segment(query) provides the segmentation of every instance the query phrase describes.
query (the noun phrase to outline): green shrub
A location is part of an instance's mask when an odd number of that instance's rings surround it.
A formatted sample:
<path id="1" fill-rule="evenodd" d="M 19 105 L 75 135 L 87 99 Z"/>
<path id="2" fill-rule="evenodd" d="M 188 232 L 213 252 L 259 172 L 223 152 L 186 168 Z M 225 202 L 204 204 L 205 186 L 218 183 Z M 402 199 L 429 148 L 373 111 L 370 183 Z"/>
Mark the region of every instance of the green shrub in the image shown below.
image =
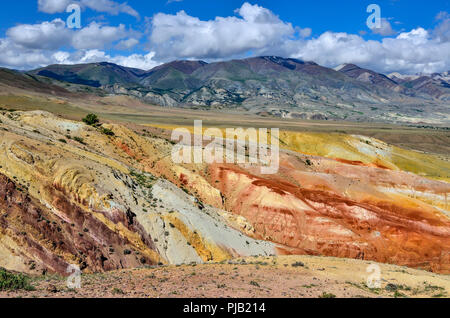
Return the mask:
<path id="1" fill-rule="evenodd" d="M 78 142 L 84 145 L 85 145 L 84 139 L 80 137 L 74 137 L 73 139 Z"/>
<path id="2" fill-rule="evenodd" d="M 100 130 L 102 133 L 108 136 L 115 136 L 115 134 L 112 130 L 107 128 L 101 127 Z"/>
<path id="3" fill-rule="evenodd" d="M 84 123 L 88 124 L 86 125 L 94 126 L 94 125 L 99 123 L 99 120 L 97 115 L 93 114 L 89 114 L 84 118 L 82 119 Z"/>
<path id="4" fill-rule="evenodd" d="M 29 291 L 34 290 L 34 288 L 29 282 L 29 278 L 26 276 L 22 274 L 14 274 L 2 268 L 0 268 L 0 291 L 9 290 L 25 290 Z"/>
<path id="5" fill-rule="evenodd" d="M 293 267 L 305 267 L 305 264 L 302 262 L 296 262 L 291 265 Z"/>

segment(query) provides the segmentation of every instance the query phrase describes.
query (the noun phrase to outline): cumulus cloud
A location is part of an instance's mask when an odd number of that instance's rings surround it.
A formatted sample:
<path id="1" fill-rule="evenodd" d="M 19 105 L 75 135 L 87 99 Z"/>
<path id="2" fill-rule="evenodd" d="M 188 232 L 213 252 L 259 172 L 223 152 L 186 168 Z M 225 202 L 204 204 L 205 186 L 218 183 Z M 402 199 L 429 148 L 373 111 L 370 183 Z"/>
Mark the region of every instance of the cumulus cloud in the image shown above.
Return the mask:
<path id="1" fill-rule="evenodd" d="M 66 28 L 65 22 L 60 19 L 56 19 L 50 22 L 44 22 L 40 24 L 28 25 L 19 25 L 12 28 L 8 29 L 6 33 L 9 38 L 15 43 L 29 49 L 55 49 L 70 43 L 72 35 L 72 32 Z"/>
<path id="2" fill-rule="evenodd" d="M 114 1 L 108 0 L 80 0 L 76 1 L 68 0 L 38 0 L 38 7 L 39 11 L 51 14 L 57 13 L 64 12 L 70 3 L 76 3 L 83 7 L 91 9 L 100 12 L 104 12 L 108 13 L 112 15 L 117 15 L 123 13 L 139 18 L 140 16 L 138 12 L 126 3 L 119 3 Z"/>
<path id="3" fill-rule="evenodd" d="M 384 37 L 381 41 L 367 40 L 361 35 L 328 31 L 317 37 L 309 39 L 312 29 L 295 27 L 281 19 L 269 10 L 259 6 L 246 3 L 236 12 L 239 17 L 218 17 L 213 20 L 206 21 L 187 15 L 183 10 L 174 15 L 159 13 L 153 17 L 151 24 L 151 46 L 156 52 L 156 59 L 173 59 L 184 58 L 211 59 L 247 56 L 249 52 L 255 55 L 277 55 L 310 60 L 329 67 L 334 67 L 343 63 L 353 63 L 382 72 L 397 71 L 407 73 L 444 71 L 450 68 L 450 61 L 448 41 L 450 20 L 447 13 L 441 13 L 438 17 L 440 23 L 433 32 L 420 28 L 398 34 L 395 38 L 386 37 L 397 33 L 387 19 L 382 19 L 382 27 L 372 31 Z"/>
<path id="4" fill-rule="evenodd" d="M 39 11 L 51 14 L 59 13 L 60 12 L 64 12 L 69 4 L 70 4 L 70 0 L 38 0 L 38 7 Z"/>
<path id="5" fill-rule="evenodd" d="M 141 69 L 145 70 L 149 70 L 161 64 L 161 63 L 154 60 L 155 52 L 151 52 L 145 55 L 137 54 L 133 54 L 129 56 L 116 56 L 110 59 L 111 62 L 120 65 L 128 67 Z"/>
<path id="6" fill-rule="evenodd" d="M 151 52 L 145 55 L 137 54 L 133 54 L 129 56 L 124 56 L 120 55 L 112 56 L 103 51 L 94 49 L 95 50 L 88 50 L 78 51 L 72 54 L 67 54 L 67 52 L 58 52 L 54 54 L 53 58 L 63 57 L 63 61 L 62 64 L 74 64 L 85 63 L 108 62 L 113 63 L 127 67 L 137 68 L 147 70 L 159 65 L 159 63 L 153 60 L 155 53 Z"/>
<path id="7" fill-rule="evenodd" d="M 442 71 L 450 68 L 450 43 L 441 41 L 432 37 L 428 31 L 422 28 L 418 28 L 408 32 L 400 33 L 396 38 L 385 38 L 381 41 L 366 40 L 358 35 L 343 33 L 326 32 L 317 38 L 312 39 L 301 43 L 299 42 L 287 48 L 292 50 L 289 55 L 298 58 L 308 60 L 313 60 L 320 64 L 328 66 L 334 66 L 345 63 L 353 63 L 385 73 L 396 71 L 410 74 L 422 72 L 427 73 Z"/>
<path id="8" fill-rule="evenodd" d="M 139 45 L 139 40 L 138 40 L 134 38 L 130 38 L 128 39 L 120 41 L 116 46 L 116 49 L 121 50 L 127 50 L 131 49 L 137 45 L 138 43 Z"/>
<path id="9" fill-rule="evenodd" d="M 395 29 L 394 31 L 390 23 L 386 18 L 382 18 L 381 21 L 381 26 L 378 28 L 373 28 L 372 31 L 374 34 L 378 34 L 382 36 L 390 36 L 396 34 L 396 33 Z"/>
<path id="10" fill-rule="evenodd" d="M 65 22 L 60 19 L 32 25 L 19 25 L 7 30 L 7 37 L 0 40 L 0 65 L 7 67 L 21 69 L 30 69 L 50 64 L 74 64 L 107 61 L 127 66 L 139 67 L 147 69 L 151 66 L 155 66 L 159 63 L 152 60 L 154 53 L 144 54 L 134 54 L 130 56 L 111 56 L 102 50 L 106 47 L 120 47 L 128 49 L 138 44 L 140 34 L 132 30 L 128 30 L 124 25 L 114 26 L 106 26 L 93 22 L 86 27 L 79 30 L 66 28 Z"/>
<path id="11" fill-rule="evenodd" d="M 113 56 L 101 50 L 96 49 L 88 50 L 79 50 L 71 52 L 65 51 L 56 51 L 33 49 L 26 49 L 13 43 L 8 39 L 0 39 L 0 65 L 16 69 L 23 69 L 27 70 L 45 66 L 52 64 L 76 64 L 102 62 L 109 62 L 128 67 L 132 67 L 147 70 L 161 64 L 153 59 L 155 53 L 151 52 L 147 54 L 133 54 L 129 56 L 117 55 Z"/>
<path id="12" fill-rule="evenodd" d="M 86 27 L 78 30 L 66 28 L 65 22 L 60 19 L 56 19 L 50 22 L 47 21 L 39 24 L 30 25 L 26 24 L 16 26 L 7 30 L 6 34 L 11 41 L 28 49 L 48 49 L 52 50 L 60 48 L 64 46 L 70 46 L 76 49 L 101 49 L 127 37 L 136 33 L 126 29 L 125 25 L 113 26 L 106 26 L 93 22 Z M 134 42 L 133 41 L 124 43 L 130 45 Z"/>
<path id="13" fill-rule="evenodd" d="M 281 19 L 271 11 L 261 6 L 245 3 L 235 11 L 235 16 L 221 17 L 206 21 L 189 15 L 183 11 L 173 14 L 157 13 L 150 21 L 148 51 L 142 54 L 112 55 L 106 49 L 130 50 L 138 46 L 141 34 L 128 29 L 124 25 L 108 26 L 94 22 L 80 30 L 68 30 L 61 19 L 30 25 L 18 25 L 6 31 L 6 38 L 0 39 L 0 65 L 13 68 L 28 69 L 55 63 L 64 63 L 68 64 L 107 61 L 126 66 L 147 69 L 169 60 L 186 58 L 211 60 L 226 59 L 251 55 L 276 55 L 314 61 L 324 66 L 333 67 L 345 63 L 354 63 L 380 72 L 421 73 L 443 72 L 450 69 L 450 15 L 446 12 L 442 12 L 437 15 L 435 28 L 429 30 L 419 27 L 409 31 L 396 34 L 388 20 L 382 20 L 382 30 L 375 31 L 384 37 L 379 40 L 366 40 L 363 34 L 353 34 L 328 31 L 312 38 L 312 29 L 295 26 Z M 64 0 L 39 0 L 40 10 L 48 12 L 57 12 L 64 7 Z M 109 13 L 120 12 L 114 0 L 97 1 L 96 10 L 108 12 L 112 8 Z M 90 0 L 79 0 L 83 3 L 90 3 Z"/>
<path id="14" fill-rule="evenodd" d="M 103 26 L 93 21 L 90 25 L 78 31 L 75 31 L 72 40 L 72 46 L 77 49 L 98 49 L 103 48 L 108 45 L 116 41 L 124 38 L 128 35 L 128 31 L 126 30 L 125 26 L 121 24 L 117 27 L 109 26 Z"/>
<path id="15" fill-rule="evenodd" d="M 117 15 L 121 13 L 128 14 L 137 18 L 140 17 L 138 12 L 126 3 L 118 3 L 114 1 L 106 0 L 81 0 L 81 4 L 91 9 L 95 10 L 99 12 L 105 12 L 113 15 Z"/>
<path id="16" fill-rule="evenodd" d="M 10 39 L 6 38 L 7 39 L 0 39 L 0 65 L 7 67 L 21 69 L 30 69 L 39 66 L 47 65 L 52 63 L 52 60 L 47 51 L 32 49 L 25 48 L 12 42 Z"/>
<path id="17" fill-rule="evenodd" d="M 157 58 L 188 58 L 192 57 L 203 58 L 223 58 L 235 55 L 244 54 L 250 50 L 271 47 L 294 35 L 295 31 L 294 27 L 289 23 L 284 22 L 277 16 L 269 10 L 260 6 L 246 3 L 235 12 L 241 17 L 218 17 L 213 20 L 203 21 L 195 17 L 190 16 L 182 10 L 175 15 L 159 13 L 154 16 L 152 22 L 152 32 L 150 38 L 151 43 L 157 53 Z"/>

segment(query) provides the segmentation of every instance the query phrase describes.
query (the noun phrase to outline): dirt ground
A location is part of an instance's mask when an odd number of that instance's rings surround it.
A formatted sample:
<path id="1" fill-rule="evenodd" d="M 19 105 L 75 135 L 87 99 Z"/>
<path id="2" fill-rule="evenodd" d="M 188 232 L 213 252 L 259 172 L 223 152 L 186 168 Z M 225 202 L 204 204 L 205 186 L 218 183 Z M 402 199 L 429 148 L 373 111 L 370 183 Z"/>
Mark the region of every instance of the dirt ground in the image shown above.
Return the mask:
<path id="1" fill-rule="evenodd" d="M 31 282 L 36 291 L 20 291 L 0 292 L 0 298 L 24 297 L 29 298 L 170 298 L 309 298 L 327 297 L 329 298 L 418 297 L 448 298 L 450 294 L 450 276 L 436 274 L 404 267 L 374 263 L 356 260 L 306 256 L 282 256 L 277 257 L 238 259 L 229 262 L 198 265 L 166 266 L 128 270 L 97 274 L 83 275 L 80 289 L 69 289 L 65 278 L 54 276 L 33 277 Z M 367 272 L 368 267 L 373 264 L 380 267 L 381 288 L 367 288 L 369 275 L 374 272 Z"/>

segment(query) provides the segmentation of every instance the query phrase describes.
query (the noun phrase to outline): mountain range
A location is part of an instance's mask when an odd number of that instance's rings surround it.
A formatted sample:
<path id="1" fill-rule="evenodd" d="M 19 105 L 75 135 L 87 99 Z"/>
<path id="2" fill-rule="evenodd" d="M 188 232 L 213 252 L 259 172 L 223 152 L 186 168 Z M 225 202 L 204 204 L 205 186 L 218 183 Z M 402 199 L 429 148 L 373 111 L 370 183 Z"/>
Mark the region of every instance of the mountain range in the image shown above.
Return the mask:
<path id="1" fill-rule="evenodd" d="M 294 118 L 366 121 L 442 123 L 450 122 L 450 81 L 449 72 L 428 75 L 406 76 L 394 73 L 387 76 L 352 64 L 345 64 L 333 69 L 296 59 L 271 56 L 264 56 L 238 60 L 210 63 L 199 61 L 175 61 L 159 66 L 147 71 L 133 68 L 129 68 L 105 62 L 79 65 L 52 65 L 27 72 L 23 75 L 71 90 L 93 90 L 97 93 L 132 96 L 151 104 L 174 107 L 210 108 L 228 110 L 243 111 L 261 115 Z"/>

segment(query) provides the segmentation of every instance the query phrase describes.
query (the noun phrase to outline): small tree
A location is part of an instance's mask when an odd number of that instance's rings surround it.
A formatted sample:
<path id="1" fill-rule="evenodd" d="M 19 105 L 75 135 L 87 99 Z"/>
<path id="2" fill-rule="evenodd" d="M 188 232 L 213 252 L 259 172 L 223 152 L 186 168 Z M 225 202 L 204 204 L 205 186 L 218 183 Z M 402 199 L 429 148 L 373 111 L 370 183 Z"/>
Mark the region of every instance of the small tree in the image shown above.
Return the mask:
<path id="1" fill-rule="evenodd" d="M 88 125 L 93 126 L 99 123 L 99 120 L 97 115 L 93 114 L 89 114 L 84 118 L 82 119 L 84 123 L 86 123 Z"/>

